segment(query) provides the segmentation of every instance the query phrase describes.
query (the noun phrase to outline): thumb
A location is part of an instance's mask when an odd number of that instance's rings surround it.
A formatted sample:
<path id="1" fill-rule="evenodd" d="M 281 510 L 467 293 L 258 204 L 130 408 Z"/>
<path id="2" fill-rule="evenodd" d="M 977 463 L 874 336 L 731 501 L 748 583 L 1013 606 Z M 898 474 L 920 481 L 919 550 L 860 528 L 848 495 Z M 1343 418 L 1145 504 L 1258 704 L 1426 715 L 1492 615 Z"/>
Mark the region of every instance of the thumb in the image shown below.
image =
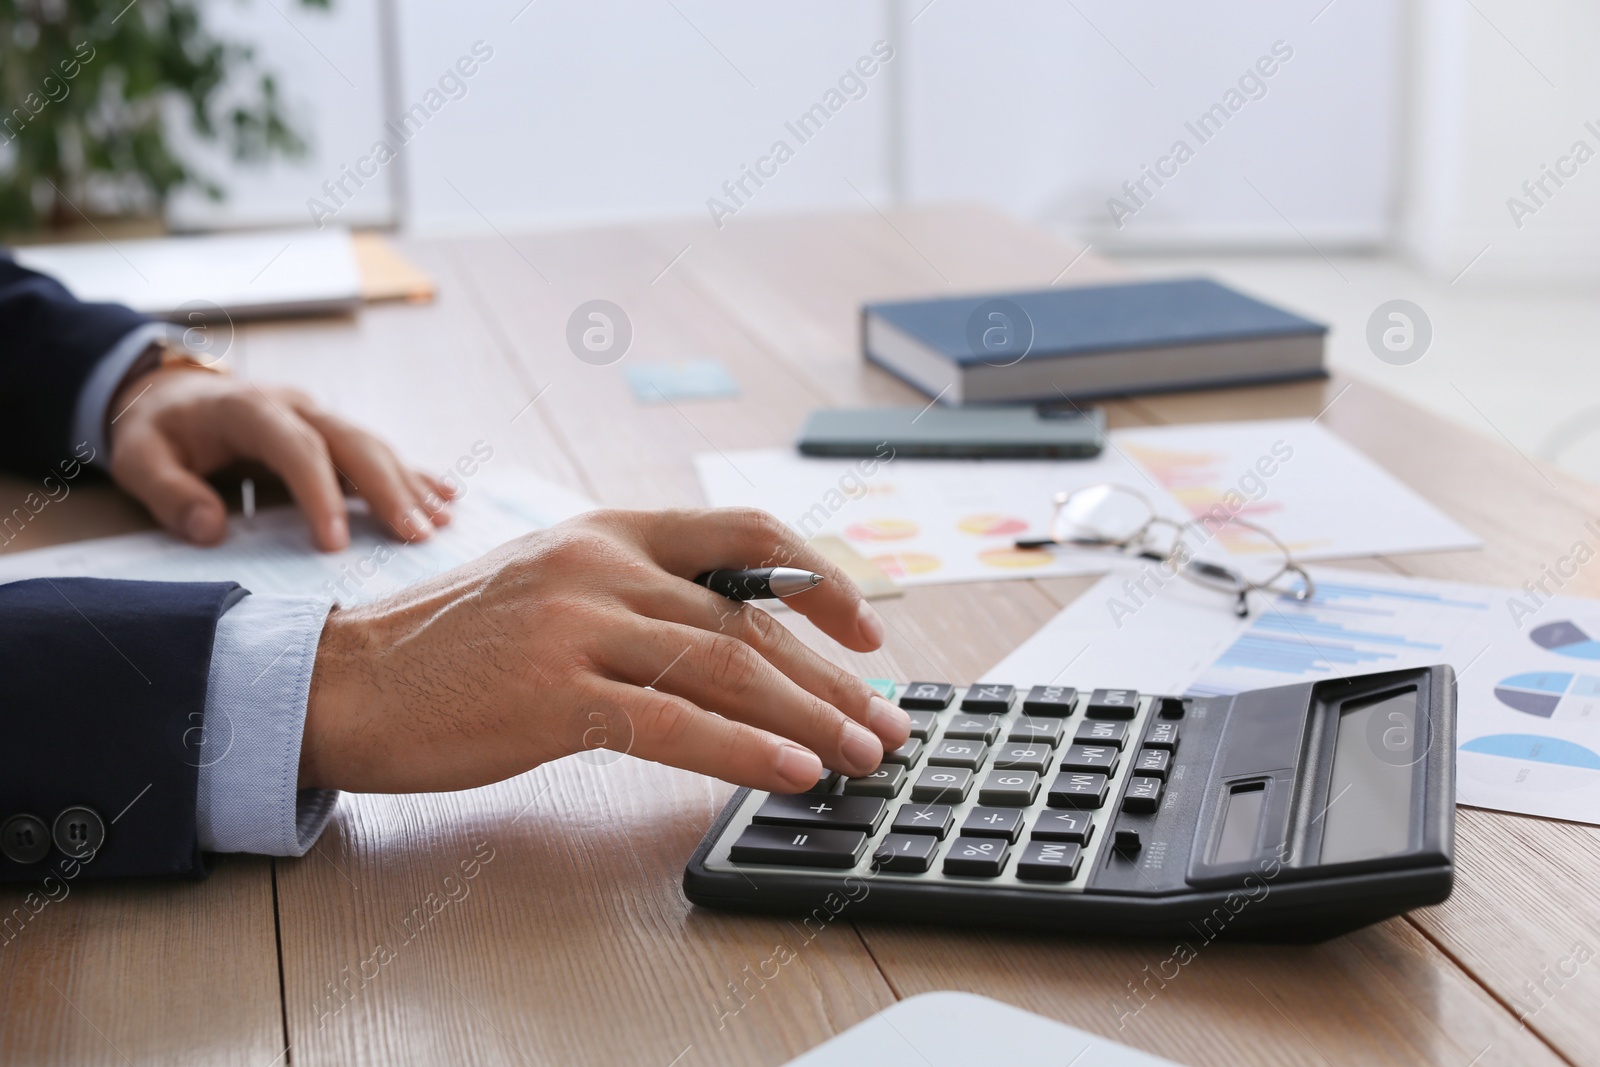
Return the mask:
<path id="1" fill-rule="evenodd" d="M 210 485 L 185 467 L 168 441 L 158 433 L 147 433 L 119 442 L 112 459 L 112 476 L 119 485 L 148 508 L 160 524 L 179 537 L 197 544 L 213 544 L 222 540 L 226 524 L 226 512 L 222 499 Z"/>

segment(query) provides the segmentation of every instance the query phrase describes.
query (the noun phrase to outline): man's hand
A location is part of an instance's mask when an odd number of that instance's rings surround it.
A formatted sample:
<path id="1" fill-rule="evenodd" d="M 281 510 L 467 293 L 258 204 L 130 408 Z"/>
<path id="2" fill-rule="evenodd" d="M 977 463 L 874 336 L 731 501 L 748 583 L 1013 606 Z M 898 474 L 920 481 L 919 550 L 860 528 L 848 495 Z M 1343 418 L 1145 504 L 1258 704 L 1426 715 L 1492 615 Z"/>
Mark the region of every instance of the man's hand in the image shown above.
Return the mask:
<path id="1" fill-rule="evenodd" d="M 213 544 L 224 538 L 227 509 L 203 476 L 242 460 L 260 461 L 282 478 L 311 526 L 314 541 L 322 550 L 335 551 L 348 545 L 348 527 L 342 482 L 368 502 L 374 515 L 397 537 L 410 542 L 428 539 L 434 526 L 450 521 L 445 503 L 453 493 L 444 483 L 402 464 L 385 442 L 322 409 L 298 390 L 256 384 L 189 369 L 157 370 L 126 383 L 111 404 L 110 470 L 116 483 L 147 506 L 160 523 L 175 534 L 197 544 Z"/>
<path id="2" fill-rule="evenodd" d="M 822 584 L 785 601 L 844 646 L 868 652 L 882 644 L 884 625 L 851 582 L 775 518 L 758 510 L 594 512 L 503 546 L 479 560 L 372 605 L 338 609 L 330 616 L 317 653 L 302 751 L 299 785 L 376 792 L 452 791 L 495 782 L 586 748 L 619 751 L 773 792 L 798 792 L 815 784 L 825 766 L 849 775 L 866 775 L 909 736 L 909 718 L 858 679 L 809 649 L 765 611 L 722 598 L 689 580 L 710 569 L 781 565 L 809 568 L 826 576 Z"/>

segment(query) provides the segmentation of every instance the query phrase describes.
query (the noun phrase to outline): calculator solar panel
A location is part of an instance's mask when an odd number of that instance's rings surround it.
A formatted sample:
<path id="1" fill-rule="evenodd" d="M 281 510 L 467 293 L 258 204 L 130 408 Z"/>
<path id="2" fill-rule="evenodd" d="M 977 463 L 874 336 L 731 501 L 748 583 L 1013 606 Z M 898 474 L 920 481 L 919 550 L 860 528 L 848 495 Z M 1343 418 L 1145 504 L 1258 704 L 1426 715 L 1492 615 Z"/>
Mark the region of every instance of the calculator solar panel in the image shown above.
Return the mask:
<path id="1" fill-rule="evenodd" d="M 950 923 L 1006 925 L 1097 934 L 1311 940 L 1326 938 L 1448 897 L 1453 879 L 1455 678 L 1444 665 L 1201 698 L 1142 694 L 1128 689 L 873 681 L 912 718 L 912 738 L 865 778 L 828 775 L 808 793 L 784 795 L 739 789 L 701 842 L 685 872 L 685 891 L 694 904 L 734 909 Z"/>

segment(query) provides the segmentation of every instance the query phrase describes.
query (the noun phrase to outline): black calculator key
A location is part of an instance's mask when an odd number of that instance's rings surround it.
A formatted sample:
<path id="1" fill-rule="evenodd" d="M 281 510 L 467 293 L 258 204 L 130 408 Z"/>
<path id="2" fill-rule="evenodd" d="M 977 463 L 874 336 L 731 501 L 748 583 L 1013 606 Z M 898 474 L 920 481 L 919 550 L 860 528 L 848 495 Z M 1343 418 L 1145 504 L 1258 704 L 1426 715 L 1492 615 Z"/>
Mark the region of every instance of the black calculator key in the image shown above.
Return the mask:
<path id="1" fill-rule="evenodd" d="M 814 794 L 774 795 L 768 796 L 751 819 L 757 824 L 809 826 L 836 829 L 851 829 L 871 833 L 877 830 L 888 809 L 884 800 L 871 797 L 826 796 Z"/>
<path id="2" fill-rule="evenodd" d="M 923 770 L 913 786 L 911 800 L 919 802 L 958 803 L 966 799 L 973 779 L 973 772 L 964 768 L 929 766 Z"/>
<path id="3" fill-rule="evenodd" d="M 918 834 L 931 835 L 938 839 L 946 837 L 953 824 L 953 808 L 947 804 L 907 802 L 900 806 L 890 827 L 892 834 Z"/>
<path id="4" fill-rule="evenodd" d="M 844 795 L 852 797 L 875 797 L 891 799 L 898 795 L 907 778 L 907 768 L 897 764 L 883 763 L 876 770 L 865 776 L 848 778 L 845 782 Z"/>
<path id="5" fill-rule="evenodd" d="M 929 870 L 938 847 L 938 838 L 925 835 L 890 833 L 883 838 L 873 853 L 873 862 L 880 870 L 894 872 L 921 873 Z"/>
<path id="6" fill-rule="evenodd" d="M 1021 808 L 1031 805 L 1036 797 L 1040 786 L 1040 776 L 1036 772 L 1011 770 L 995 770 L 990 772 L 979 790 L 979 804 Z"/>
<path id="7" fill-rule="evenodd" d="M 1002 839 L 994 838 L 960 837 L 953 843 L 946 855 L 943 867 L 944 874 L 969 875 L 995 877 L 1002 873 L 1009 858 L 1010 845 Z"/>
<path id="8" fill-rule="evenodd" d="M 1018 719 L 1011 727 L 1007 739 L 1012 742 L 1038 742 L 1053 746 L 1060 742 L 1065 731 L 1065 724 L 1063 719 L 1025 716 Z"/>
<path id="9" fill-rule="evenodd" d="M 943 740 L 935 746 L 928 759 L 929 765 L 943 767 L 960 767 L 975 770 L 982 766 L 987 756 L 988 748 L 984 742 L 976 740 Z"/>
<path id="10" fill-rule="evenodd" d="M 1001 726 L 999 715 L 969 714 L 956 716 L 950 723 L 945 732 L 944 738 L 954 740 L 976 740 L 990 745 L 998 737 Z"/>
<path id="11" fill-rule="evenodd" d="M 925 748 L 924 742 L 913 736 L 896 749 L 886 752 L 883 757 L 883 763 L 896 764 L 908 767 L 914 766 L 921 758 Z"/>
<path id="12" fill-rule="evenodd" d="M 1108 779 L 1105 774 L 1070 771 L 1065 771 L 1058 775 L 1049 792 L 1047 801 L 1050 807 L 1094 810 L 1103 806 L 1108 792 Z"/>
<path id="13" fill-rule="evenodd" d="M 961 710 L 971 712 L 985 712 L 1003 714 L 1009 711 L 1015 688 L 1009 685 L 985 684 L 969 687 L 960 705 Z"/>
<path id="14" fill-rule="evenodd" d="M 1183 718 L 1186 712 L 1186 703 L 1182 698 L 1174 697 L 1160 697 L 1157 703 L 1157 709 L 1159 716 L 1163 719 L 1174 720 Z"/>
<path id="15" fill-rule="evenodd" d="M 1085 845 L 1092 837 L 1094 826 L 1089 812 L 1071 810 L 1047 810 L 1039 815 L 1030 834 L 1031 840 L 1046 841 L 1065 841 Z"/>
<path id="16" fill-rule="evenodd" d="M 996 770 L 1009 770 L 1030 771 L 1040 774 L 1044 773 L 1049 767 L 1053 757 L 1053 751 L 1049 746 L 1042 744 L 1005 744 L 995 750 L 994 766 Z"/>
<path id="17" fill-rule="evenodd" d="M 806 792 L 814 794 L 823 794 L 833 792 L 840 782 L 842 776 L 837 772 L 825 769 L 820 779 Z"/>
<path id="18" fill-rule="evenodd" d="M 937 727 L 938 712 L 929 710 L 912 710 L 907 712 L 911 723 L 910 732 L 910 737 L 926 741 L 931 738 Z"/>
<path id="19" fill-rule="evenodd" d="M 1143 743 L 1148 747 L 1175 750 L 1177 746 L 1179 735 L 1179 728 L 1177 722 L 1167 721 L 1155 721 L 1150 725 Z"/>
<path id="20" fill-rule="evenodd" d="M 949 705 L 953 696 L 953 687 L 948 683 L 910 682 L 900 700 L 900 707 L 907 710 L 942 710 Z"/>
<path id="21" fill-rule="evenodd" d="M 1066 750 L 1061 765 L 1061 770 L 1101 772 L 1109 776 L 1114 774 L 1119 763 L 1119 750 L 1114 746 L 1107 744 L 1094 745 L 1074 744 Z"/>
<path id="22" fill-rule="evenodd" d="M 1020 835 L 1023 822 L 1023 812 L 1014 808 L 986 807 L 979 806 L 972 809 L 965 818 L 961 828 L 962 838 L 977 837 L 1001 838 L 1014 843 Z"/>
<path id="23" fill-rule="evenodd" d="M 1081 724 L 1074 737 L 1075 742 L 1091 744 L 1110 744 L 1120 749 L 1126 742 L 1128 732 L 1126 722 L 1103 720 L 1095 720 Z"/>
<path id="24" fill-rule="evenodd" d="M 1160 779 L 1151 777 L 1131 777 L 1124 795 L 1122 807 L 1124 811 L 1138 813 L 1153 813 L 1159 809 L 1163 783 Z"/>
<path id="25" fill-rule="evenodd" d="M 814 867 L 845 868 L 856 866 L 866 850 L 867 834 L 857 831 L 826 829 L 798 826 L 751 825 L 745 829 L 730 849 L 730 859 L 736 863 L 759 863 Z"/>
<path id="26" fill-rule="evenodd" d="M 1031 688 L 1023 703 L 1023 710 L 1026 715 L 1064 717 L 1070 715 L 1077 698 L 1078 692 L 1074 687 L 1038 685 Z"/>
<path id="27" fill-rule="evenodd" d="M 1170 768 L 1171 753 L 1165 750 L 1146 746 L 1140 750 L 1132 769 L 1134 774 L 1166 779 Z"/>
<path id="28" fill-rule="evenodd" d="M 1082 850 L 1079 844 L 1035 839 L 1025 845 L 1019 859 L 1016 874 L 1019 879 L 1040 881 L 1066 882 L 1076 877 L 1081 866 Z"/>
<path id="29" fill-rule="evenodd" d="M 1091 718 L 1121 720 L 1128 720 L 1134 718 L 1138 710 L 1139 696 L 1138 691 L 1118 689 L 1094 689 L 1086 705 L 1085 714 Z"/>

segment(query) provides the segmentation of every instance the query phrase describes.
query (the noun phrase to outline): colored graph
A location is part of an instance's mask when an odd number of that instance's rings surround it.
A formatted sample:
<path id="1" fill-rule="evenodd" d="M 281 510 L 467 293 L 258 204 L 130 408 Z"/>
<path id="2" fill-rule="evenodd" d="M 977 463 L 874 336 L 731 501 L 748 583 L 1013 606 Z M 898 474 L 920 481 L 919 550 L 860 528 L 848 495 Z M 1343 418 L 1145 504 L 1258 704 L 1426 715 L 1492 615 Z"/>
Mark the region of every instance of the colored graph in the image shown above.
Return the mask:
<path id="1" fill-rule="evenodd" d="M 1269 516 L 1283 507 L 1282 502 L 1268 498 L 1252 501 L 1226 480 L 1229 474 L 1236 476 L 1238 472 L 1224 470 L 1229 456 L 1219 452 L 1179 450 L 1127 443 L 1123 449 L 1148 470 L 1193 518 L 1203 518 L 1220 506 L 1224 514 L 1258 523 L 1271 530 Z M 1218 541 L 1230 554 L 1245 555 L 1264 553 L 1277 554 L 1276 547 L 1246 529 L 1226 523 L 1214 532 Z M 1291 549 L 1306 549 L 1310 544 L 1296 544 Z"/>
<path id="2" fill-rule="evenodd" d="M 931 573 L 938 570 L 942 564 L 939 558 L 930 554 L 918 552 L 900 552 L 871 557 L 871 562 L 891 578 L 898 578 Z"/>
<path id="3" fill-rule="evenodd" d="M 1053 561 L 1053 553 L 1047 550 L 1018 548 L 1011 546 L 1002 546 L 981 551 L 978 555 L 979 560 L 989 566 L 1004 569 L 1020 569 L 1046 566 Z"/>
<path id="4" fill-rule="evenodd" d="M 1559 655 L 1588 660 L 1600 660 L 1600 642 L 1590 638 L 1579 626 L 1570 621 L 1560 621 L 1539 626 L 1530 632 L 1529 637 L 1535 644 Z"/>
<path id="5" fill-rule="evenodd" d="M 1444 660 L 1444 644 L 1411 636 L 1418 631 L 1416 612 L 1464 610 L 1476 614 L 1489 611 L 1489 602 L 1459 599 L 1417 588 L 1388 588 L 1322 578 L 1317 581 L 1317 596 L 1303 605 L 1286 596 L 1257 611 L 1244 630 L 1189 689 L 1195 695 L 1218 695 L 1285 682 L 1283 677 L 1336 676 Z"/>
<path id="6" fill-rule="evenodd" d="M 1543 718 L 1588 722 L 1600 719 L 1600 677 L 1562 672 L 1527 672 L 1505 678 L 1494 689 L 1495 696 L 1503 704 L 1519 712 Z"/>
<path id="7" fill-rule="evenodd" d="M 1461 768 L 1465 775 L 1492 786 L 1538 792 L 1561 792 L 1589 787 L 1600 781 L 1600 756 L 1585 746 L 1548 736 L 1531 734 L 1496 734 L 1477 738 L 1461 744 L 1458 749 Z"/>
<path id="8" fill-rule="evenodd" d="M 914 537 L 918 532 L 918 526 L 915 522 L 904 519 L 884 518 L 865 521 L 848 526 L 844 531 L 846 536 L 854 540 L 867 541 L 883 541 L 904 540 Z"/>
<path id="9" fill-rule="evenodd" d="M 1000 536 L 1021 534 L 1029 529 L 1029 523 L 1018 517 L 989 513 L 966 516 L 957 523 L 957 527 L 961 532 L 982 536 Z"/>

